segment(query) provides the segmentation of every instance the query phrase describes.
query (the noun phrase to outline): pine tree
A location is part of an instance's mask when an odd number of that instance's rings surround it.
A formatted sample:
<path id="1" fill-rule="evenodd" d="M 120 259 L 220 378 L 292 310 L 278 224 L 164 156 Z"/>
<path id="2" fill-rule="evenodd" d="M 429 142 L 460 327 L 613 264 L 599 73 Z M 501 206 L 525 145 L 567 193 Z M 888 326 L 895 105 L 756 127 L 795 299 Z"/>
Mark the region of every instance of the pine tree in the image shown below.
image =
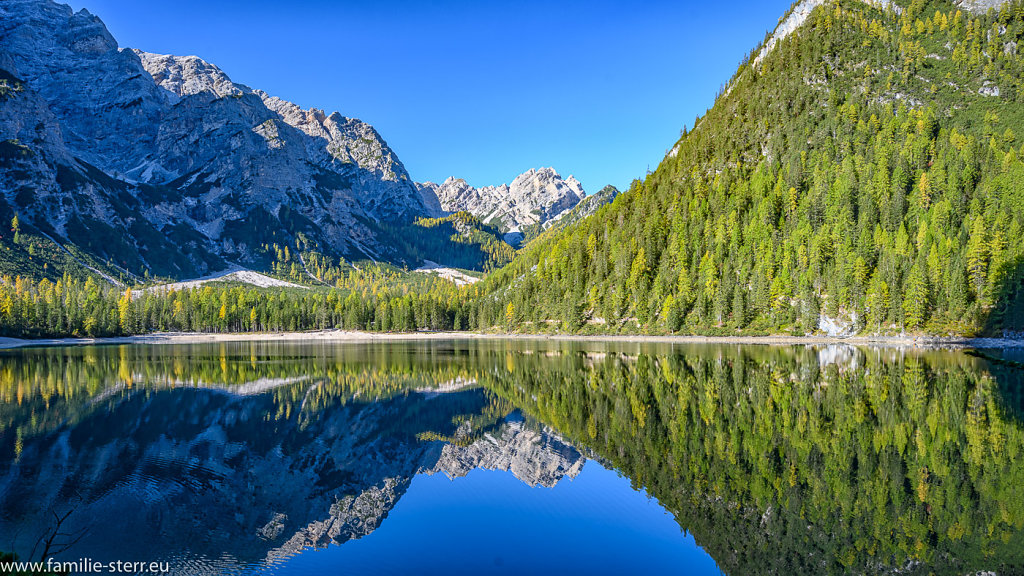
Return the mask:
<path id="1" fill-rule="evenodd" d="M 973 222 L 967 248 L 967 272 L 975 292 L 979 297 L 984 294 L 987 277 L 989 250 L 985 221 L 982 215 L 978 215 Z"/>
<path id="2" fill-rule="evenodd" d="M 932 190 L 928 175 L 926 172 L 922 172 L 918 185 L 918 189 L 920 194 L 920 199 L 922 207 L 926 210 L 930 207 L 932 199 Z"/>
<path id="3" fill-rule="evenodd" d="M 912 330 L 922 327 L 927 317 L 929 309 L 929 291 L 927 278 L 919 266 L 915 265 L 912 269 L 907 283 L 904 304 L 905 319 L 906 327 Z"/>

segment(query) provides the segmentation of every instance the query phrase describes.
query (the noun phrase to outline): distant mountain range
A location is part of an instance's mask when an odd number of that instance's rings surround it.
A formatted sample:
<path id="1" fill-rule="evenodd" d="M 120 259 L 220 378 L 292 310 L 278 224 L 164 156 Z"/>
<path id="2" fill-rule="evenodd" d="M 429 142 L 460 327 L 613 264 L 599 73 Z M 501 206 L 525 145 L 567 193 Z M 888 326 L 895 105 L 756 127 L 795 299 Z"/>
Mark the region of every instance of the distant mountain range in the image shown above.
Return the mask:
<path id="1" fill-rule="evenodd" d="M 440 185 L 416 184 L 382 136 L 366 122 L 317 109 L 305 109 L 231 80 L 220 68 L 197 57 L 161 55 L 120 47 L 97 16 L 48 0 L 5 0 L 0 6 L 0 216 L 6 224 L 16 213 L 22 226 L 69 249 L 89 263 L 130 274 L 152 274 L 177 278 L 198 276 L 235 265 L 259 268 L 266 263 L 265 245 L 290 245 L 300 236 L 328 255 L 409 263 L 417 258 L 392 239 L 408 226 L 418 218 L 465 210 L 508 231 L 553 218 L 577 204 L 585 195 L 576 179 L 563 180 L 551 169 L 531 170 L 507 186 L 474 189 L 455 179 Z"/>
<path id="2" fill-rule="evenodd" d="M 478 188 L 469 185 L 465 180 L 450 177 L 440 185 L 428 182 L 417 185 L 426 198 L 437 198 L 437 203 L 434 207 L 448 213 L 466 211 L 480 218 L 483 222 L 495 225 L 505 232 L 516 234 L 528 226 L 556 220 L 583 200 L 587 196 L 581 184 L 571 175 L 565 180 L 552 168 L 543 168 L 536 170 L 532 169 L 516 177 L 511 184 Z"/>

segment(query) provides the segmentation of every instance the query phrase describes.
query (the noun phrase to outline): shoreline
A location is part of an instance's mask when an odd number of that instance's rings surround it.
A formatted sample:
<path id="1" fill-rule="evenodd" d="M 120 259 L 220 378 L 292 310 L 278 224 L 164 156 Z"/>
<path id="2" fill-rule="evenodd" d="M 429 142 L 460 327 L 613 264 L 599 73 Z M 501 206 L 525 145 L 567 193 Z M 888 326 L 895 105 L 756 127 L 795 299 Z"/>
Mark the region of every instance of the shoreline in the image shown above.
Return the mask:
<path id="1" fill-rule="evenodd" d="M 87 346 L 123 344 L 197 344 L 231 342 L 322 342 L 355 343 L 456 340 L 538 340 L 561 341 L 689 344 L 717 344 L 785 346 L 808 345 L 842 345 L 932 349 L 989 349 L 1024 348 L 1024 340 L 997 338 L 910 337 L 886 336 L 860 336 L 845 338 L 822 336 L 703 336 L 593 335 L 509 334 L 491 334 L 475 332 L 443 332 L 379 333 L 336 330 L 303 332 L 233 333 L 194 333 L 172 332 L 119 337 L 28 339 L 0 337 L 0 350 L 30 347 Z"/>

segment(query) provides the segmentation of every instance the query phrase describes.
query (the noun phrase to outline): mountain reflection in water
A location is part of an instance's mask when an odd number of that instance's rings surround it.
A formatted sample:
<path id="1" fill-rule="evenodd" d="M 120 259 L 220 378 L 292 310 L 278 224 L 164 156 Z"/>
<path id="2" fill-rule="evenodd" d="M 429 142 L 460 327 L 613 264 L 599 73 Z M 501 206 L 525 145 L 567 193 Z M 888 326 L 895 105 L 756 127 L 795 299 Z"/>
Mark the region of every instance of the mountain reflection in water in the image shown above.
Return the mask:
<path id="1" fill-rule="evenodd" d="M 588 459 L 627 476 L 635 489 L 652 495 L 727 574 L 964 573 L 988 570 L 1011 575 L 1024 568 L 1024 468 L 1020 414 L 1021 374 L 1017 368 L 958 353 L 839 347 L 682 346 L 501 340 L 370 344 L 296 344 L 244 343 L 186 346 L 135 346 L 32 349 L 0 352 L 0 547 L 27 556 L 37 538 L 52 526 L 52 511 L 73 511 L 62 530 L 85 537 L 61 557 L 171 561 L 176 573 L 214 573 L 282 567 L 302 551 L 362 538 L 379 529 L 418 475 L 460 478 L 477 469 L 506 471 L 526 485 L 550 488 L 579 475 Z"/>

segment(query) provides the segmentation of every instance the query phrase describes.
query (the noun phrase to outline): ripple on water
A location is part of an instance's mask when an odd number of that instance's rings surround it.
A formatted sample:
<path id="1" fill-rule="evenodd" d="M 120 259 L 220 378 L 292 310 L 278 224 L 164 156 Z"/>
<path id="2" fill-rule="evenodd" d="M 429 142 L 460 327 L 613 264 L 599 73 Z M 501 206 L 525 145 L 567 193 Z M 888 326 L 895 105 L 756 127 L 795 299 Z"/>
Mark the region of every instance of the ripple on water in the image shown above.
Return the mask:
<path id="1" fill-rule="evenodd" d="M 126 492 L 132 494 L 146 504 L 153 504 L 185 492 L 195 492 L 207 489 L 224 480 L 224 474 L 210 466 L 208 462 L 198 459 L 183 459 L 181 454 L 170 452 L 163 452 L 153 455 L 147 455 L 137 468 L 117 483 L 109 492 Z"/>

